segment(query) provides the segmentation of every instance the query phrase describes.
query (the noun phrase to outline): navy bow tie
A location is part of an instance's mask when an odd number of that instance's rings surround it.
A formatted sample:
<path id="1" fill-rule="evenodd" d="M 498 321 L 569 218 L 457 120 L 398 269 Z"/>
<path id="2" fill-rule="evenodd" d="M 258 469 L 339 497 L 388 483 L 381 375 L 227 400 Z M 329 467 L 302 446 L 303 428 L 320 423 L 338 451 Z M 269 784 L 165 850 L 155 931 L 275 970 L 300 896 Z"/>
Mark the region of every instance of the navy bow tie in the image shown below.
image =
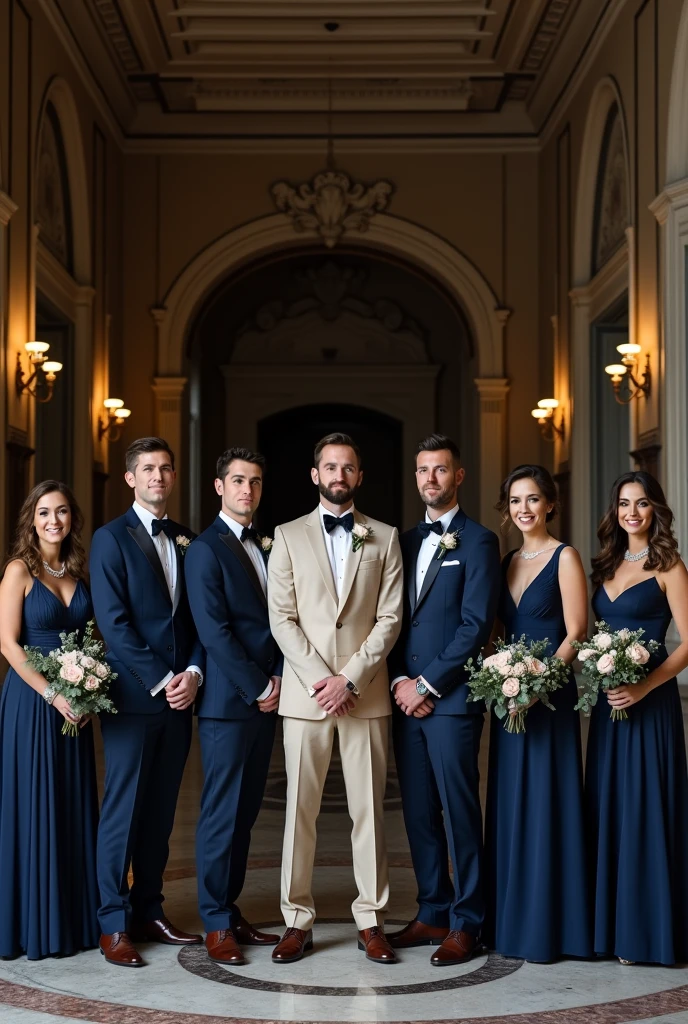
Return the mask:
<path id="1" fill-rule="evenodd" d="M 165 533 L 168 537 L 172 537 L 173 530 L 171 521 L 168 519 L 161 519 L 153 518 L 151 525 L 151 530 L 153 538 L 157 537 L 160 532 Z"/>
<path id="2" fill-rule="evenodd" d="M 349 513 L 339 518 L 329 514 L 323 514 L 323 521 L 326 532 L 329 534 L 338 526 L 342 526 L 348 534 L 352 531 L 354 523 L 354 517 L 353 513 Z"/>
<path id="3" fill-rule="evenodd" d="M 418 524 L 418 529 L 423 539 L 427 538 L 432 532 L 440 536 L 445 532 L 440 520 L 430 523 L 423 521 Z"/>
<path id="4" fill-rule="evenodd" d="M 242 528 L 241 538 L 242 544 L 245 540 L 249 539 L 253 541 L 257 544 L 259 544 L 259 536 L 257 530 L 252 526 Z"/>

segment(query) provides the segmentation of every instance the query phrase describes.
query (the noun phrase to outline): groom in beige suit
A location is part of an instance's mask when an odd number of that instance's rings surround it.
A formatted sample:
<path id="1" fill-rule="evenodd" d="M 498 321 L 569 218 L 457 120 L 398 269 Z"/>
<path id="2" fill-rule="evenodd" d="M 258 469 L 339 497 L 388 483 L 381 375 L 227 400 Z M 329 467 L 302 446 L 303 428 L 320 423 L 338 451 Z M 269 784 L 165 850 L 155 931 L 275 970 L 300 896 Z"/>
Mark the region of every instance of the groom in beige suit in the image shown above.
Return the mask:
<path id="1" fill-rule="evenodd" d="M 275 962 L 295 962 L 311 947 L 315 910 L 311 887 L 316 840 L 316 824 L 336 729 L 350 815 L 353 821 L 352 846 L 354 872 L 359 894 L 351 907 L 359 934 L 359 946 L 373 962 L 396 963 L 395 954 L 383 935 L 382 922 L 388 899 L 388 867 L 383 824 L 383 812 L 391 706 L 386 660 L 400 631 L 403 595 L 401 554 L 396 528 L 367 518 L 354 508 L 353 498 L 361 482 L 360 452 L 348 434 L 330 434 L 316 445 L 312 478 L 320 490 L 321 501 L 313 513 L 277 528 L 268 566 L 268 593 L 271 630 L 285 657 L 279 711 L 282 716 L 288 788 L 282 871 L 281 906 L 287 928 L 272 957 Z"/>

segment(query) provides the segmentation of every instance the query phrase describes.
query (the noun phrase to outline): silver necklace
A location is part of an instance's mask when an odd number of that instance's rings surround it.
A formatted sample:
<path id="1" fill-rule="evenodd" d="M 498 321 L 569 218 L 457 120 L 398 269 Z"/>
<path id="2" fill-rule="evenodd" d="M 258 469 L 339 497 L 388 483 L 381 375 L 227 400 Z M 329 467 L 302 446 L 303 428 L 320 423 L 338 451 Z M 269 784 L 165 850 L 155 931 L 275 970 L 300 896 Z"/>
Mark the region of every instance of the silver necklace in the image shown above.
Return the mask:
<path id="1" fill-rule="evenodd" d="M 529 552 L 523 551 L 519 552 L 521 558 L 525 560 L 531 560 L 550 549 L 551 545 L 547 547 L 533 552 Z"/>
<path id="2" fill-rule="evenodd" d="M 646 547 L 637 554 L 633 555 L 627 550 L 624 555 L 624 559 L 629 562 L 637 562 L 643 559 L 648 555 L 649 551 L 649 547 L 650 546 Z"/>
<path id="3" fill-rule="evenodd" d="M 43 566 L 47 573 L 51 576 L 57 579 L 61 579 L 64 577 L 66 568 L 66 563 L 63 563 L 60 570 L 55 570 L 51 568 L 47 561 L 43 560 Z"/>

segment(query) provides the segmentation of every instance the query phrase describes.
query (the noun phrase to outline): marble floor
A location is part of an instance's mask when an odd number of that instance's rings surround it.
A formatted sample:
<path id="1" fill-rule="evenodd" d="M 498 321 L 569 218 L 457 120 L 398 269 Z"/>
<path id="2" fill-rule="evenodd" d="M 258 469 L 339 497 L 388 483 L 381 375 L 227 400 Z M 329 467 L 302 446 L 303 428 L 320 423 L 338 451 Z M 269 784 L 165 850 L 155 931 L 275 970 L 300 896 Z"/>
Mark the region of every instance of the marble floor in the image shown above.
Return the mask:
<path id="1" fill-rule="evenodd" d="M 319 828 L 314 890 L 318 912 L 314 952 L 295 965 L 272 965 L 269 949 L 249 949 L 247 967 L 231 969 L 210 962 L 201 947 L 140 946 L 148 967 L 128 972 L 106 965 L 97 950 L 63 960 L 0 962 L 0 1024 L 70 1024 L 81 1020 L 98 1024 L 238 1024 L 245 1022 L 433 1022 L 471 1024 L 619 1024 L 632 1021 L 688 1024 L 688 968 L 624 967 L 614 962 L 537 965 L 491 955 L 478 957 L 466 966 L 439 971 L 429 965 L 430 948 L 404 951 L 399 966 L 383 967 L 369 963 L 358 949 L 349 907 L 355 895 L 349 841 L 350 821 L 346 813 L 341 776 L 335 766 L 328 779 Z M 284 771 L 279 744 L 275 751 L 265 803 L 254 832 L 250 870 L 241 910 L 249 920 L 280 931 L 279 872 L 284 796 Z M 201 931 L 195 905 L 194 831 L 201 781 L 199 751 L 194 742 L 180 802 L 166 881 L 167 915 L 182 928 Z M 390 769 L 386 819 L 391 868 L 391 903 L 388 924 L 402 923 L 415 915 L 415 887 L 401 813 L 394 769 Z M 487 758 L 486 739 L 480 756 L 484 766 Z"/>

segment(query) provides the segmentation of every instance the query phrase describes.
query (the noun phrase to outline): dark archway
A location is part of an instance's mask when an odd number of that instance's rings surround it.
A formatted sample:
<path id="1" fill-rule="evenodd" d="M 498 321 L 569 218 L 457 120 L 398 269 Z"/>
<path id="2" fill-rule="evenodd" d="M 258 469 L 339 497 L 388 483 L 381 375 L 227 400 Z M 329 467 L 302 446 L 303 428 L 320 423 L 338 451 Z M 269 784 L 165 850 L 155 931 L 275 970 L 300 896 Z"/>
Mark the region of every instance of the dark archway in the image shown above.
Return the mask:
<path id="1" fill-rule="evenodd" d="M 334 431 L 343 431 L 353 437 L 363 453 L 364 481 L 356 500 L 362 511 L 371 517 L 401 527 L 401 520 L 403 467 L 402 462 L 402 422 L 382 413 L 356 405 L 331 403 L 302 406 L 281 412 L 260 420 L 258 424 L 258 448 L 267 458 L 268 466 L 259 517 L 261 530 L 272 535 L 276 526 L 306 514 L 317 504 L 317 491 L 310 478 L 314 446 L 320 438 Z"/>

